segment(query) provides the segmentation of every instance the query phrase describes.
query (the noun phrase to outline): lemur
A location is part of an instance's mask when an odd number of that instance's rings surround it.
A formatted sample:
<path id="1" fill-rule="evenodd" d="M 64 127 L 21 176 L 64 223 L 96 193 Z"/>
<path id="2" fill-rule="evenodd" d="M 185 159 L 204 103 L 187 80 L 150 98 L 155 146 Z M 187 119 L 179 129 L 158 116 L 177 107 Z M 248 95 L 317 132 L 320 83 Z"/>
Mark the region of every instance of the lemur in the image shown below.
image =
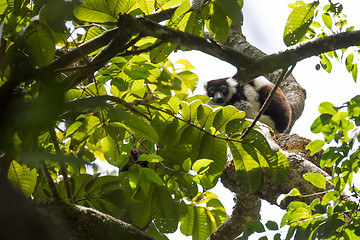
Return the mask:
<path id="1" fill-rule="evenodd" d="M 209 97 L 213 99 L 207 104 L 214 105 L 222 105 L 220 106 L 232 105 L 245 112 L 247 118 L 254 119 L 257 115 L 261 107 L 264 103 L 267 97 L 275 85 L 263 77 L 258 77 L 243 86 L 241 86 L 234 78 L 227 78 L 212 80 L 204 84 L 204 87 Z M 282 90 L 278 88 L 269 105 L 259 120 L 260 122 L 264 123 L 279 133 L 285 132 L 289 127 L 291 120 L 291 108 Z"/>

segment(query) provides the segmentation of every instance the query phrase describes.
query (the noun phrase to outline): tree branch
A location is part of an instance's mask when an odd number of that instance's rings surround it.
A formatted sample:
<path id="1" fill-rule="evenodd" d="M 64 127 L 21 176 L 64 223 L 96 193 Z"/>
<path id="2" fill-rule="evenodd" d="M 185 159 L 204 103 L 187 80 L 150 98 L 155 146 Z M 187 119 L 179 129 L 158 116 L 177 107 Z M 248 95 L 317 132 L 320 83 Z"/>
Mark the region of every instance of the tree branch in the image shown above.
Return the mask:
<path id="1" fill-rule="evenodd" d="M 56 201 L 52 199 L 44 199 L 42 200 L 38 200 L 34 202 L 32 207 L 38 212 L 41 217 L 40 219 L 47 219 L 47 223 L 50 225 L 60 225 L 63 231 L 60 233 L 69 236 L 69 239 L 76 239 L 80 240 L 84 239 L 102 239 L 113 240 L 117 239 L 150 240 L 156 240 L 155 238 L 138 229 L 138 228 L 128 223 L 122 221 L 111 216 L 90 208 L 71 204 L 60 201 Z"/>
<path id="2" fill-rule="evenodd" d="M 242 233 L 245 229 L 244 227 L 246 222 L 250 220 L 260 220 L 260 214 L 261 200 L 256 194 L 252 194 L 246 191 L 243 191 L 242 194 L 238 194 L 236 200 L 235 206 L 234 206 L 232 214 L 211 234 L 208 240 L 230 240 L 234 239 Z"/>
<path id="3" fill-rule="evenodd" d="M 68 199 L 70 203 L 74 203 L 74 201 L 71 189 L 71 183 L 69 177 L 68 179 L 68 175 L 66 163 L 62 162 L 59 162 L 60 167 L 60 171 L 63 176 L 65 188 L 67 193 Z M 56 153 L 60 155 L 61 153 L 61 152 L 57 139 L 56 133 L 54 129 L 55 128 L 50 127 L 49 130 L 51 139 L 54 145 L 54 147 L 56 151 Z M 46 168 L 46 165 L 45 166 Z"/>
<path id="4" fill-rule="evenodd" d="M 323 53 L 352 46 L 356 46 L 360 45 L 360 30 L 356 31 L 351 31 L 340 33 L 333 35 L 323 37 L 301 43 L 291 47 L 283 51 L 260 58 L 255 61 L 254 64 L 249 67 L 247 71 L 252 75 L 256 75 L 264 73 L 264 71 L 271 72 L 283 67 L 288 67 L 293 64 L 302 60 L 308 58 L 312 56 L 316 56 Z"/>
<path id="5" fill-rule="evenodd" d="M 214 41 L 207 39 L 191 34 L 167 27 L 146 19 L 142 17 L 137 17 L 129 15 L 123 15 L 119 17 L 119 22 L 125 22 L 128 24 L 124 24 L 140 34 L 147 36 L 152 36 L 160 39 L 167 42 L 187 47 L 194 50 L 199 50 L 203 52 L 214 56 L 220 59 L 228 62 L 239 68 L 245 67 L 253 63 L 256 60 L 254 59 L 234 50 L 229 47 L 220 45 Z"/>

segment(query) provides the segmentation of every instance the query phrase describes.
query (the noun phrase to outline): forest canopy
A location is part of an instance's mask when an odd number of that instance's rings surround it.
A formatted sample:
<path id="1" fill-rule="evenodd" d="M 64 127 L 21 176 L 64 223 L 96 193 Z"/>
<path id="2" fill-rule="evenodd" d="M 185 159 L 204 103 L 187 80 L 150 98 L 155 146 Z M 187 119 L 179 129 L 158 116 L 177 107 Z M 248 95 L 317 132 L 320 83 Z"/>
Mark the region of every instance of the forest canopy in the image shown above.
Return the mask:
<path id="1" fill-rule="evenodd" d="M 319 56 L 319 62 L 316 68 L 331 73 L 334 60 L 343 64 L 353 79 L 357 81 L 360 38 L 360 32 L 348 25 L 342 4 L 331 1 L 295 1 L 288 6 L 292 9 L 284 28 L 284 43 L 289 47 L 278 53 L 267 55 L 247 42 L 241 31 L 246 21 L 242 15 L 243 0 L 83 0 L 0 0 L 0 190 L 3 195 L 4 212 L 0 214 L 0 223 L 6 230 L 0 233 L 1 239 L 119 239 L 166 239 L 177 230 L 194 239 L 246 239 L 255 232 L 267 239 L 265 231 L 274 231 L 274 239 L 281 239 L 279 228 L 288 226 L 286 238 L 354 239 L 360 235 L 358 207 L 359 191 L 352 178 L 359 169 L 359 153 L 360 97 L 356 96 L 340 107 L 325 101 L 319 108 L 320 114 L 311 126 L 312 132 L 323 134 L 323 139 L 312 141 L 289 134 L 275 135 L 270 129 L 270 135 L 282 150 L 274 151 L 270 146 L 267 134 L 233 106 L 220 107 L 208 105 L 209 97 L 193 94 L 199 82 L 190 60 L 183 59 L 174 63 L 168 60 L 169 55 L 179 50 L 198 50 L 218 58 L 236 67 L 237 72 L 234 77 L 241 85 L 262 74 L 282 89 L 292 107 L 292 126 L 302 114 L 306 93 L 291 73 L 297 62 L 312 56 Z M 262 223 L 260 219 L 261 198 L 288 210 L 279 224 L 273 221 Z M 235 204 L 232 214 L 226 213 L 223 204 L 212 190 L 218 183 L 234 192 Z M 96 159 L 112 165 L 117 171 L 101 174 L 96 163 Z M 280 204 L 276 201 L 281 194 L 287 197 Z"/>

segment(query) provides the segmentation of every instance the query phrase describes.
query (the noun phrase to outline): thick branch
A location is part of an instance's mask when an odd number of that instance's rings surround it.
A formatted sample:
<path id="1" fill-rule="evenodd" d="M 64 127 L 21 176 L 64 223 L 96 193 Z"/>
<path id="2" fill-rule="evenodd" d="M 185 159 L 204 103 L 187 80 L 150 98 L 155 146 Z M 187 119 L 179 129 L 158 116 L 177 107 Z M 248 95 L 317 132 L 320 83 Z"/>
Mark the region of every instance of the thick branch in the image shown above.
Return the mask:
<path id="1" fill-rule="evenodd" d="M 243 190 L 242 194 L 237 195 L 236 202 L 232 213 L 227 220 L 216 229 L 210 236 L 207 240 L 230 240 L 234 239 L 241 234 L 244 230 L 245 223 L 250 220 L 259 220 L 260 216 L 259 211 L 260 213 L 261 202 L 259 197 L 254 194 L 251 194 Z"/>
<path id="2" fill-rule="evenodd" d="M 259 59 L 255 61 L 255 62 L 247 71 L 252 74 L 255 75 L 264 73 L 264 71 L 271 72 L 276 70 L 282 67 L 287 67 L 312 56 L 316 56 L 322 53 L 352 46 L 360 45 L 360 31 L 350 31 L 311 40 L 301 43 L 287 49 L 278 53 L 269 55 Z"/>
<path id="3" fill-rule="evenodd" d="M 64 234 L 71 237 L 71 239 L 85 240 L 98 239 L 102 239 L 113 240 L 111 239 L 155 240 L 156 239 L 128 223 L 124 222 L 109 215 L 104 214 L 96 210 L 59 201 L 55 201 L 52 199 L 45 199 L 43 200 L 39 200 L 33 203 L 33 205 L 41 217 L 51 223 L 59 225 L 64 229 Z"/>
<path id="4" fill-rule="evenodd" d="M 167 42 L 187 47 L 194 50 L 199 50 L 203 52 L 214 56 L 220 59 L 230 63 L 239 68 L 246 66 L 253 63 L 254 59 L 251 58 L 239 52 L 235 51 L 229 47 L 220 45 L 214 41 L 200 37 L 165 26 L 160 25 L 155 22 L 148 20 L 142 17 L 136 17 L 129 15 L 122 15 L 119 20 L 119 22 L 126 22 L 126 25 L 133 29 L 142 35 L 147 36 L 152 36 L 160 39 Z"/>

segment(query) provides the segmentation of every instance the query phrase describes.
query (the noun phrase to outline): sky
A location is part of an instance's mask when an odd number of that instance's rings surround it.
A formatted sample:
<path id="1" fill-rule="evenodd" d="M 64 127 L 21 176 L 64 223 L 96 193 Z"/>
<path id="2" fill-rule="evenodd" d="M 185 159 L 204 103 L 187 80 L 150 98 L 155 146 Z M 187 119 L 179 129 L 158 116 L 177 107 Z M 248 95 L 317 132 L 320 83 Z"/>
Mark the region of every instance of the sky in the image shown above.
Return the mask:
<path id="1" fill-rule="evenodd" d="M 303 114 L 296 122 L 291 132 L 300 136 L 313 140 L 318 139 L 322 139 L 322 136 L 311 133 L 310 127 L 314 120 L 319 116 L 318 107 L 321 103 L 327 101 L 339 106 L 360 93 L 360 84 L 354 82 L 351 76 L 341 64 L 333 63 L 333 71 L 329 74 L 323 70 L 317 71 L 314 66 L 320 61 L 316 56 L 299 62 L 294 69 L 293 74 L 302 87 L 306 89 L 307 93 L 307 97 Z M 243 11 L 244 17 L 244 21 L 243 32 L 249 42 L 263 51 L 268 54 L 274 53 L 287 48 L 283 42 L 283 30 L 291 10 L 287 5 L 296 1 L 282 0 L 245 0 Z M 191 52 L 179 52 L 170 56 L 170 60 L 174 63 L 179 59 L 186 59 L 192 63 L 199 78 L 199 89 L 195 93 L 203 93 L 202 84 L 208 80 L 233 76 L 236 72 L 235 68 L 227 63 L 205 54 L 194 51 Z M 360 1 L 348 0 L 340 0 L 344 7 L 343 11 L 347 16 L 347 20 L 350 25 L 360 26 L 360 18 L 359 14 L 360 6 Z M 220 201 L 224 204 L 228 214 L 230 214 L 232 210 L 234 194 L 227 190 L 219 186 L 212 190 L 219 196 Z M 283 214 L 278 208 L 263 201 L 262 216 L 264 222 L 271 219 L 279 222 Z M 169 235 L 169 239 L 189 239 L 177 234 Z M 326 4 L 327 0 L 322 0 L 321 3 Z"/>

